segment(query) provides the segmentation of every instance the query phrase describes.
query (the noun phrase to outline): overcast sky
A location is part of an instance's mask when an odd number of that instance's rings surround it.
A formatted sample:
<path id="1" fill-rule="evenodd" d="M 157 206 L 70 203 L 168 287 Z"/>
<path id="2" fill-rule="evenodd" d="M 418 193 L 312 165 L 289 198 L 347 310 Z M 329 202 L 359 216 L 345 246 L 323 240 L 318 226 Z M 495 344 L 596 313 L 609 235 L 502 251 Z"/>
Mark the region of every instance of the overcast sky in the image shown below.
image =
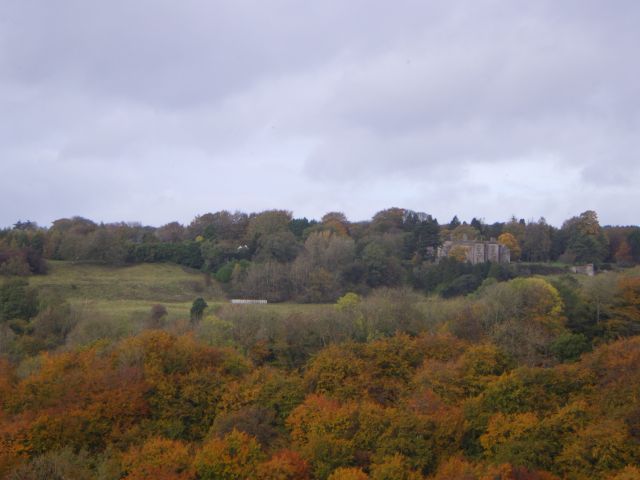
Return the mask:
<path id="1" fill-rule="evenodd" d="M 46 226 L 56 218 L 79 215 L 99 221 L 138 221 L 156 226 L 175 220 L 187 223 L 197 214 L 226 209 L 250 212 L 274 208 L 291 209 L 295 216 L 319 217 L 331 210 L 343 211 L 351 221 L 368 219 L 378 210 L 395 206 L 428 212 L 447 223 L 455 213 L 462 219 L 506 220 L 512 215 L 528 219 L 543 216 L 554 225 L 589 208 L 598 211 L 602 224 L 639 224 L 640 197 L 640 2 L 633 0 L 470 0 L 466 1 L 286 0 L 0 0 L 0 227 L 28 218 Z"/>

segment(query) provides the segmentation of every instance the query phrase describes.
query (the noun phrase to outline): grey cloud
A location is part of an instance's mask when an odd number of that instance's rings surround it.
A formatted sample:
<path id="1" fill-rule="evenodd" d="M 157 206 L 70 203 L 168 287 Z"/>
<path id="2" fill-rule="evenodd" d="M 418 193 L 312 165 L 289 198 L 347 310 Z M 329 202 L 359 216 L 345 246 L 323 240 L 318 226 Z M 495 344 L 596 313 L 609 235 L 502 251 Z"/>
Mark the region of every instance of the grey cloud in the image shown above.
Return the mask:
<path id="1" fill-rule="evenodd" d="M 625 188 L 638 179 L 637 159 L 633 154 L 638 122 L 637 83 L 638 65 L 631 61 L 637 39 L 629 34 L 628 11 L 620 13 L 605 30 L 600 22 L 602 11 L 589 12 L 593 17 L 561 15 L 557 18 L 508 16 L 508 22 L 496 22 L 491 16 L 463 15 L 444 43 L 433 40 L 442 33 L 428 32 L 418 39 L 418 46 L 367 58 L 367 64 L 353 67 L 344 82 L 336 88 L 340 132 L 328 136 L 310 157 L 307 169 L 311 177 L 353 182 L 381 175 L 430 176 L 438 181 L 454 182 L 465 176 L 465 166 L 479 163 L 495 170 L 493 178 L 500 179 L 499 171 L 532 156 L 555 156 L 553 171 L 560 171 L 565 164 L 583 168 L 582 180 L 596 187 L 606 184 Z M 566 196 L 575 195 L 574 186 L 566 185 Z M 521 197 L 534 188 L 522 185 Z M 628 28 L 617 30 L 619 22 Z"/>
<path id="2" fill-rule="evenodd" d="M 63 215 L 83 214 L 100 220 L 185 221 L 205 210 L 287 208 L 300 215 L 319 216 L 329 210 L 344 210 L 351 219 L 368 218 L 378 209 L 393 205 L 426 210 L 446 220 L 455 213 L 495 220 L 514 215 L 544 217 L 556 223 L 587 208 L 595 208 L 605 222 L 637 223 L 629 209 L 619 210 L 620 202 L 637 200 L 640 111 L 640 67 L 635 59 L 639 39 L 640 3 L 621 0 L 605 4 L 595 0 L 556 2 L 459 1 L 351 2 L 244 1 L 148 0 L 102 2 L 26 0 L 0 3 L 0 225 L 7 225 L 22 217 L 46 223 Z"/>

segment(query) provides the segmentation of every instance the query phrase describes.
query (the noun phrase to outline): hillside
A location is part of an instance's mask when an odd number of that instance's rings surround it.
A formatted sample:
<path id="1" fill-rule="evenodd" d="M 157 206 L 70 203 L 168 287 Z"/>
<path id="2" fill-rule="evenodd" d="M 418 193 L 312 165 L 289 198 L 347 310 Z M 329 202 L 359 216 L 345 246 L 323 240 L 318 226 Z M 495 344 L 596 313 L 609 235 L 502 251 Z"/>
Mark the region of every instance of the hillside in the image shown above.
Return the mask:
<path id="1" fill-rule="evenodd" d="M 192 300 L 197 297 L 202 297 L 209 303 L 222 300 L 224 295 L 215 281 L 209 281 L 201 272 L 172 264 L 143 264 L 121 267 L 60 261 L 49 261 L 49 274 L 32 276 L 29 282 L 42 296 L 53 296 L 65 299 L 74 307 L 121 319 L 128 319 L 147 316 L 152 305 L 163 304 L 167 309 L 169 318 L 188 318 Z"/>
<path id="2" fill-rule="evenodd" d="M 29 277 L 29 284 L 44 298 L 53 297 L 66 300 L 82 317 L 92 313 L 116 320 L 137 322 L 147 317 L 153 305 L 162 304 L 167 308 L 167 322 L 189 318 L 192 303 L 195 298 L 202 296 L 211 308 L 226 304 L 228 300 L 218 282 L 200 271 L 169 263 L 140 264 L 129 266 L 115 266 L 63 261 L 49 261 L 47 275 L 36 275 Z M 248 311 L 256 309 L 278 315 L 287 315 L 299 312 L 308 312 L 316 309 L 316 304 L 281 303 L 260 306 L 242 305 L 233 306 L 235 310 Z"/>

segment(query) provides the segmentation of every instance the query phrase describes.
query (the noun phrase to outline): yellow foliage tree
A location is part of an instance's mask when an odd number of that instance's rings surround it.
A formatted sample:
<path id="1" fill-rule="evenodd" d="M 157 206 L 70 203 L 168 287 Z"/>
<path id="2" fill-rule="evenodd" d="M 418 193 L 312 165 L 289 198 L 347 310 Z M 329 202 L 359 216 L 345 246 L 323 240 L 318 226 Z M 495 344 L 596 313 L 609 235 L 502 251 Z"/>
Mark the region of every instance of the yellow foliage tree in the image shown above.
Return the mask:
<path id="1" fill-rule="evenodd" d="M 248 478 L 256 478 L 257 467 L 263 456 L 259 445 L 255 438 L 235 429 L 223 438 L 214 438 L 206 442 L 196 455 L 193 465 L 200 480 L 244 480 Z"/>
<path id="2" fill-rule="evenodd" d="M 476 472 L 476 468 L 464 458 L 458 456 L 454 456 L 442 463 L 439 467 L 433 479 L 434 480 L 476 480 L 479 478 Z"/>
<path id="3" fill-rule="evenodd" d="M 608 480 L 640 480 L 640 468 L 633 466 L 629 465 L 614 475 L 609 477 L 608 476 Z"/>
<path id="4" fill-rule="evenodd" d="M 403 455 L 397 453 L 392 456 L 385 457 L 382 462 L 372 465 L 370 474 L 371 480 L 423 480 L 424 476 L 419 472 L 411 468 L 410 463 Z"/>
<path id="5" fill-rule="evenodd" d="M 186 480 L 194 478 L 194 473 L 191 468 L 191 458 L 187 446 L 181 442 L 157 437 L 147 440 L 141 447 L 134 447 L 123 455 L 123 466 L 126 473 L 125 480 L 143 480 L 152 478 L 158 480 Z"/>
<path id="6" fill-rule="evenodd" d="M 311 480 L 311 472 L 309 464 L 296 452 L 289 450 L 283 450 L 276 453 L 267 461 L 258 466 L 257 477 L 262 480 Z"/>
<path id="7" fill-rule="evenodd" d="M 511 260 L 519 260 L 521 253 L 521 248 L 518 241 L 515 236 L 510 233 L 506 232 L 501 234 L 498 238 L 499 243 L 506 246 L 510 251 L 510 256 Z"/>
<path id="8" fill-rule="evenodd" d="M 598 478 L 609 472 L 621 469 L 630 464 L 634 464 L 638 459 L 638 453 L 635 445 L 636 441 L 629 436 L 627 426 L 621 422 L 607 419 L 596 423 L 592 423 L 572 437 L 572 441 L 566 443 L 557 461 L 565 474 L 571 474 L 573 478 Z"/>
<path id="9" fill-rule="evenodd" d="M 342 467 L 335 470 L 328 478 L 328 480 L 368 480 L 370 477 L 359 468 L 350 468 Z"/>
<path id="10" fill-rule="evenodd" d="M 463 245 L 454 245 L 449 251 L 448 256 L 457 260 L 461 262 L 466 262 L 468 259 L 469 248 Z"/>

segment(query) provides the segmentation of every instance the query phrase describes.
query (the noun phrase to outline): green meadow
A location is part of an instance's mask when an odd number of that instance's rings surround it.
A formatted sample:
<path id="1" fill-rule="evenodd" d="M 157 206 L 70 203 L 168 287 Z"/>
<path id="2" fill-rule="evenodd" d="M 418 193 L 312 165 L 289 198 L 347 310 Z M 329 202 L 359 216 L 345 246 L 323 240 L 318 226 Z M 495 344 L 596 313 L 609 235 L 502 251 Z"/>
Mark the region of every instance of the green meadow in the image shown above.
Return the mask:
<path id="1" fill-rule="evenodd" d="M 188 318 L 191 305 L 195 298 L 202 297 L 211 305 L 224 301 L 224 294 L 215 281 L 210 281 L 200 272 L 171 264 L 143 264 L 119 267 L 59 261 L 48 261 L 49 270 L 47 274 L 30 278 L 30 285 L 38 290 L 39 294 L 64 298 L 79 311 L 87 311 L 96 312 L 109 317 L 125 319 L 147 315 L 154 304 L 163 304 L 167 309 L 169 319 Z"/>
<path id="2" fill-rule="evenodd" d="M 148 315 L 152 306 L 156 304 L 163 304 L 167 309 L 169 321 L 188 317 L 194 298 L 203 297 L 212 309 L 230 303 L 219 284 L 214 279 L 208 279 L 202 272 L 177 265 L 166 263 L 143 264 L 116 267 L 104 265 L 63 261 L 48 261 L 48 274 L 29 277 L 30 285 L 38 290 L 39 294 L 46 296 L 54 296 L 66 299 L 78 313 L 91 312 L 115 319 L 139 319 Z M 258 309 L 286 315 L 313 309 L 315 305 L 283 303 L 263 305 L 235 305 L 229 308 L 241 310 L 251 310 Z"/>

